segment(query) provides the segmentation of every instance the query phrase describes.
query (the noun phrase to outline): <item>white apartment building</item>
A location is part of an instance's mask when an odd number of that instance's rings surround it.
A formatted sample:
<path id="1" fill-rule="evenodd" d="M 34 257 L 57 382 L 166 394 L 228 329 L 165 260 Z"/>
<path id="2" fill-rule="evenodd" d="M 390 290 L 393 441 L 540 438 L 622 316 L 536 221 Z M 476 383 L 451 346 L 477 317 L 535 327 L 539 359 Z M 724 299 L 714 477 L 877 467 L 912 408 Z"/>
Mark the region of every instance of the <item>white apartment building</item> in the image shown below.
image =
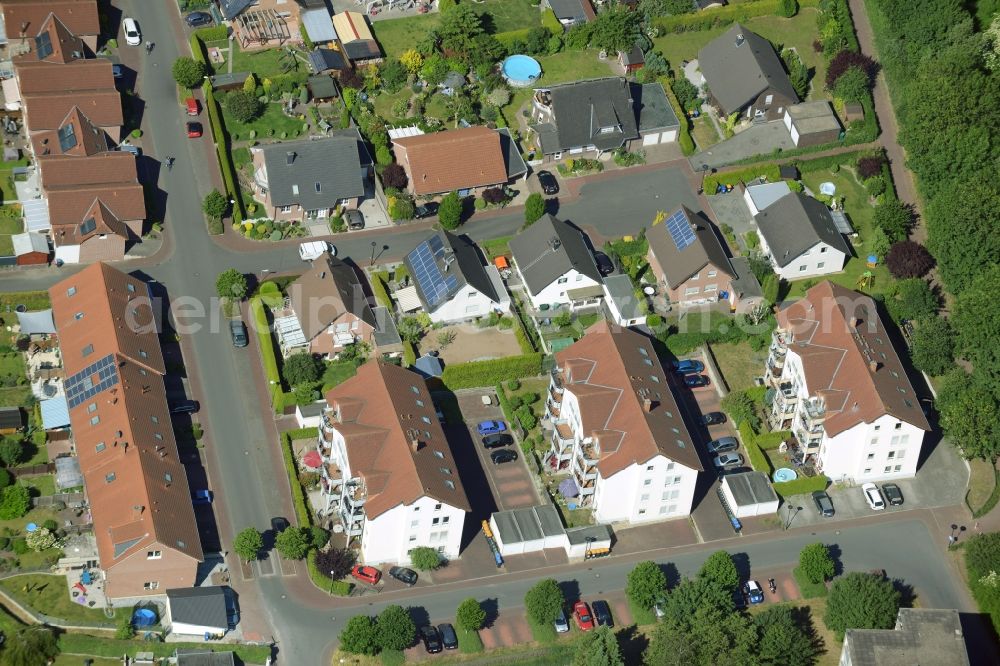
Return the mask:
<path id="1" fill-rule="evenodd" d="M 684 517 L 690 514 L 698 472 L 702 470 L 700 460 L 653 347 L 647 337 L 625 328 L 613 330 L 606 321 L 595 323 L 580 341 L 556 354 L 557 367 L 553 371 L 547 399 L 546 421 L 552 426 L 551 447 L 545 463 L 552 469 L 566 470 L 578 484 L 580 506 L 591 507 L 598 523 L 640 523 Z"/>
<path id="2" fill-rule="evenodd" d="M 802 299 L 778 313 L 778 326 L 773 335 L 765 373 L 768 383 L 777 390 L 768 417 L 772 430 L 790 430 L 806 454 L 814 457 L 818 469 L 836 482 L 847 481 L 858 483 L 914 477 L 924 435 L 930 428 L 913 387 L 870 297 L 825 281 L 809 290 Z"/>
<path id="3" fill-rule="evenodd" d="M 362 560 L 368 564 L 409 563 L 411 549 L 428 545 L 450 560 L 458 557 L 468 501 L 453 458 L 424 381 L 419 375 L 394 365 L 371 362 L 360 367 L 356 376 L 326 392 L 327 405 L 319 431 L 318 450 L 322 458 L 321 485 L 325 506 L 323 514 L 337 518 L 349 539 L 360 539 Z"/>

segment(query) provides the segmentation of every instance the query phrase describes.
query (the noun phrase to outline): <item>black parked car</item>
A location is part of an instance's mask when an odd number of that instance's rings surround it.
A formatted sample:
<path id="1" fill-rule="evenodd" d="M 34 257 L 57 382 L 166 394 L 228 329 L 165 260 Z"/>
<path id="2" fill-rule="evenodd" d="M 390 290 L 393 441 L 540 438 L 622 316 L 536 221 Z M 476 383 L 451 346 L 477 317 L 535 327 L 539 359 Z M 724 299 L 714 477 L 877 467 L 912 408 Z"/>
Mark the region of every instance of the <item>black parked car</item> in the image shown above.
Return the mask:
<path id="1" fill-rule="evenodd" d="M 549 195 L 557 194 L 559 190 L 558 180 L 548 171 L 543 170 L 536 173 L 544 194 Z"/>
<path id="2" fill-rule="evenodd" d="M 192 400 L 188 400 L 177 404 L 170 409 L 170 414 L 196 413 L 199 409 L 199 402 Z"/>
<path id="3" fill-rule="evenodd" d="M 431 201 L 416 206 L 415 211 L 415 219 L 422 219 L 436 215 L 439 209 L 439 203 Z"/>
<path id="4" fill-rule="evenodd" d="M 389 568 L 388 572 L 390 576 L 409 586 L 413 585 L 417 582 L 418 574 L 411 569 L 403 567 L 394 566 Z"/>
<path id="5" fill-rule="evenodd" d="M 812 494 L 813 499 L 817 509 L 823 517 L 833 517 L 835 514 L 835 510 L 831 499 L 827 493 L 823 491 L 814 491 Z"/>
<path id="6" fill-rule="evenodd" d="M 495 433 L 497 434 L 488 435 L 482 438 L 483 446 L 488 449 L 501 447 L 510 445 L 514 443 L 514 439 L 511 435 L 504 433 Z"/>
<path id="7" fill-rule="evenodd" d="M 210 25 L 214 22 L 213 17 L 209 13 L 201 11 L 196 11 L 189 14 L 185 17 L 185 21 L 189 27 L 197 27 Z"/>
<path id="8" fill-rule="evenodd" d="M 437 629 L 432 625 L 428 625 L 420 628 L 419 632 L 421 640 L 424 642 L 425 650 L 429 653 L 438 653 L 442 651 L 442 645 L 440 635 Z"/>
<path id="9" fill-rule="evenodd" d="M 710 412 L 702 415 L 702 423 L 705 425 L 712 425 L 725 423 L 727 419 L 726 415 L 721 412 Z"/>
<path id="10" fill-rule="evenodd" d="M 605 600 L 595 600 L 591 605 L 593 615 L 597 625 L 604 626 L 613 627 L 613 621 L 609 606 Z"/>
<path id="11" fill-rule="evenodd" d="M 457 649 L 458 645 L 457 636 L 455 631 L 452 625 L 448 623 L 444 623 L 437 626 L 444 649 L 449 650 Z"/>
<path id="12" fill-rule="evenodd" d="M 903 505 L 904 501 L 902 493 L 898 485 L 893 483 L 889 483 L 887 484 L 883 484 L 882 489 L 883 495 L 890 505 L 895 506 Z"/>
<path id="13" fill-rule="evenodd" d="M 598 251 L 594 253 L 596 265 L 601 275 L 606 277 L 614 272 L 614 265 L 610 258 L 603 252 Z"/>
<path id="14" fill-rule="evenodd" d="M 492 452 L 490 456 L 492 462 L 496 465 L 511 462 L 517 460 L 517 453 L 510 449 L 502 449 Z"/>

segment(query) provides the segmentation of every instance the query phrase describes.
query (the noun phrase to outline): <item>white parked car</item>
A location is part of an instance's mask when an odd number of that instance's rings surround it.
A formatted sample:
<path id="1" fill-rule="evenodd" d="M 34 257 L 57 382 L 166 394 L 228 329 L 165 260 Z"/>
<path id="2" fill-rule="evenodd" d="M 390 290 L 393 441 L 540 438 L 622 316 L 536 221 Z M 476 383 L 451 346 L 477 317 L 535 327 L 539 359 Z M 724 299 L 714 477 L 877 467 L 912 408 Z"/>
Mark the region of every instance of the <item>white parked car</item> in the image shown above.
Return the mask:
<path id="1" fill-rule="evenodd" d="M 862 488 L 865 498 L 871 509 L 875 511 L 880 511 L 885 509 L 885 503 L 881 492 L 875 483 L 864 483 Z"/>
<path id="2" fill-rule="evenodd" d="M 126 44 L 132 46 L 137 46 L 141 44 L 141 35 L 136 21 L 132 18 L 125 18 L 123 21 L 123 30 L 125 37 Z"/>

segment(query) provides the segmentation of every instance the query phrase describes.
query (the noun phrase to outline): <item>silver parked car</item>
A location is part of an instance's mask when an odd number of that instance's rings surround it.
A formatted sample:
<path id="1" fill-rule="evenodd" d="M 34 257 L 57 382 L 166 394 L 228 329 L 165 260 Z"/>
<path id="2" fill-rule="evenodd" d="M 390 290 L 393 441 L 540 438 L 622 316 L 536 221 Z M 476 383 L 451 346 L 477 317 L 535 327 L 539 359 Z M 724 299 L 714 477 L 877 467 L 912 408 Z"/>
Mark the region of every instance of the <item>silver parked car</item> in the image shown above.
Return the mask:
<path id="1" fill-rule="evenodd" d="M 744 461 L 742 455 L 735 453 L 724 453 L 714 458 L 713 463 L 716 468 L 721 469 L 742 466 Z"/>

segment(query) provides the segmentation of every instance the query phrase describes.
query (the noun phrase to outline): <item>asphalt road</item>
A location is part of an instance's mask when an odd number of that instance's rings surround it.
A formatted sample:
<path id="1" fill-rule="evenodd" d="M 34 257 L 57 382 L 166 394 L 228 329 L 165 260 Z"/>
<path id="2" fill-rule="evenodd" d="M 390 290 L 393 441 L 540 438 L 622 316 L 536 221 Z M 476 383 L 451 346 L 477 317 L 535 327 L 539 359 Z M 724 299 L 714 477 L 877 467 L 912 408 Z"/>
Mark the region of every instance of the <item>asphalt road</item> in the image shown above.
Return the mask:
<path id="1" fill-rule="evenodd" d="M 169 69 L 184 42 L 174 3 L 122 0 L 122 10 L 138 19 L 146 39 L 156 42 L 154 53 L 141 59 L 138 84 L 145 106 L 144 152 L 155 157 L 175 156 L 174 169 L 159 172 L 159 185 L 167 194 L 166 227 L 175 247 L 160 265 L 142 271 L 165 286 L 171 299 L 186 296 L 210 304 L 216 274 L 231 266 L 247 273 L 290 270 L 301 266 L 294 247 L 261 244 L 258 251 L 238 253 L 218 247 L 207 235 L 200 208 L 214 164 L 206 162 L 183 132 L 183 118 Z M 253 389 L 251 349 L 234 350 L 224 325 L 190 333 L 187 363 L 196 370 L 203 402 L 203 419 L 217 472 L 212 481 L 232 531 L 251 525 L 267 530 L 271 517 L 283 514 L 284 476 L 271 468 L 268 447 L 274 446 L 269 415 L 261 416 Z M 843 564 L 849 569 L 881 568 L 919 587 L 922 606 L 966 608 L 965 596 L 922 522 L 902 521 L 845 529 L 838 534 L 819 532 L 820 539 L 841 546 Z M 656 212 L 684 203 L 697 209 L 698 203 L 681 170 L 672 167 L 628 173 L 628 188 L 621 187 L 621 178 L 608 178 L 585 185 L 580 196 L 560 208 L 559 216 L 607 237 L 631 233 L 650 223 Z M 278 642 L 282 664 L 316 664 L 353 611 L 376 612 L 391 601 L 349 600 L 327 601 L 314 594 L 305 604 L 292 599 L 280 576 L 258 578 L 261 601 Z M 586 597 L 621 589 L 633 562 L 613 559 L 582 569 L 548 573 Z M 338 236 L 339 253 L 363 264 L 370 258 L 372 239 L 389 246 L 380 259 L 397 260 L 428 233 L 424 230 L 395 228 L 381 235 Z M 804 531 L 744 548 L 753 567 L 791 566 L 802 546 L 818 538 Z M 396 603 L 418 603 L 432 619 L 447 619 L 477 583 L 465 580 L 412 599 L 403 593 Z M 520 606 L 524 592 L 541 575 L 528 579 L 507 579 L 475 588 L 480 599 L 495 599 L 500 612 Z M 520 209 L 502 217 L 470 223 L 465 230 L 476 240 L 513 234 L 523 222 Z M 4 290 L 43 289 L 68 272 L 14 272 L 0 277 Z M 671 561 L 682 575 L 697 570 L 707 550 L 676 555 Z M 232 534 L 222 533 L 223 543 L 231 543 Z"/>

